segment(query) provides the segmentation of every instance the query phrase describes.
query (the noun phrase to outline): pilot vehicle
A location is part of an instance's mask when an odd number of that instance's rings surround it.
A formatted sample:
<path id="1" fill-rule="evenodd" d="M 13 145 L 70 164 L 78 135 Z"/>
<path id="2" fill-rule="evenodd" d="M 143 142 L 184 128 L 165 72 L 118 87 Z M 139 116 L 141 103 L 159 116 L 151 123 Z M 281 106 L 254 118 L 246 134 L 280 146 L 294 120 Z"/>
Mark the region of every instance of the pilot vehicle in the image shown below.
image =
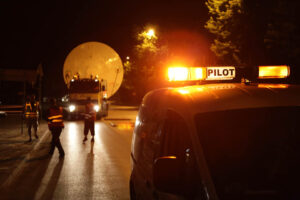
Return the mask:
<path id="1" fill-rule="evenodd" d="M 235 79 L 239 76 L 239 72 L 234 66 L 225 67 L 169 68 L 169 81 L 177 83 L 177 87 L 163 88 L 152 91 L 144 97 L 137 117 L 132 140 L 130 190 L 130 199 L 258 199 L 300 199 L 299 185 L 300 171 L 300 144 L 300 129 L 298 125 L 300 121 L 300 86 L 281 83 L 286 81 L 290 73 L 290 68 L 286 66 L 259 66 L 256 71 L 257 79 L 251 81 L 243 77 L 242 82 L 235 83 Z M 182 86 L 177 82 L 194 82 L 194 85 Z M 212 80 L 220 83 L 210 83 Z"/>

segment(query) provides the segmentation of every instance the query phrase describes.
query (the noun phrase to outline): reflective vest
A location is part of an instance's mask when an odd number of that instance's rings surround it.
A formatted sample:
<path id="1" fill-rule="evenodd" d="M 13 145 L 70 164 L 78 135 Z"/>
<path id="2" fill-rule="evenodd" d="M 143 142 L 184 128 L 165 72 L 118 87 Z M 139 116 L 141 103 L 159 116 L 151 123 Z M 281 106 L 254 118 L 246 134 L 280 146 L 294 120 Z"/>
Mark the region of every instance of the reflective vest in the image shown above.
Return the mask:
<path id="1" fill-rule="evenodd" d="M 94 104 L 90 103 L 88 103 L 88 105 L 87 103 L 85 107 L 86 111 L 85 116 L 85 120 L 95 120 L 96 118 L 96 113 L 94 109 Z"/>
<path id="2" fill-rule="evenodd" d="M 64 127 L 63 118 L 63 111 L 62 107 L 50 107 L 49 111 L 48 122 L 48 126 L 49 128 L 54 127 Z"/>
<path id="3" fill-rule="evenodd" d="M 39 103 L 37 102 L 32 103 L 30 102 L 26 102 L 25 107 L 25 118 L 37 118 L 38 116 L 38 109 Z"/>

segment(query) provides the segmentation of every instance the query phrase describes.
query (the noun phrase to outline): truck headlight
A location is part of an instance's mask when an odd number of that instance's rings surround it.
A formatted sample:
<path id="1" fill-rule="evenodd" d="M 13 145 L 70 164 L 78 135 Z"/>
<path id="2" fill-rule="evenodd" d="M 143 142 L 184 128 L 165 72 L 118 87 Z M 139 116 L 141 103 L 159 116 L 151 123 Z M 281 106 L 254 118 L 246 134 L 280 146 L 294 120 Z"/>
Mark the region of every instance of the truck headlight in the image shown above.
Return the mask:
<path id="1" fill-rule="evenodd" d="M 70 105 L 69 107 L 69 111 L 72 112 L 74 111 L 76 107 L 74 106 L 76 105 Z"/>
<path id="2" fill-rule="evenodd" d="M 95 105 L 94 108 L 95 111 L 98 112 L 100 108 L 99 105 Z"/>

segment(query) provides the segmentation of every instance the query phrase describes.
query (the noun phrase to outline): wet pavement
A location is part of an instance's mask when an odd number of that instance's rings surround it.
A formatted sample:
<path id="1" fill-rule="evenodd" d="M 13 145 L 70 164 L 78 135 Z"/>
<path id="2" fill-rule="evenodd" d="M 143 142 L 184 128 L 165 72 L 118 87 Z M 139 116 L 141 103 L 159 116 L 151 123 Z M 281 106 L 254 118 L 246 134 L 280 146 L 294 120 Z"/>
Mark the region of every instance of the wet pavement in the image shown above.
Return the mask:
<path id="1" fill-rule="evenodd" d="M 95 127 L 96 134 L 94 144 L 90 140 L 90 134 L 88 142 L 83 143 L 83 121 L 65 122 L 65 128 L 61 136 L 61 141 L 66 154 L 65 159 L 59 159 L 57 149 L 52 157 L 48 155 L 51 137 L 46 128 L 45 133 L 39 140 L 32 142 L 31 146 L 33 149 L 27 148 L 28 154 L 24 154 L 8 178 L 3 181 L 1 187 L 1 199 L 129 199 L 129 185 L 128 187 L 130 172 L 130 153 L 131 139 L 134 121 L 137 111 L 135 110 L 129 111 L 116 109 L 112 111 L 106 120 L 97 121 Z M 0 163 L 0 168 L 6 162 L 2 160 Z M 27 139 L 22 134 L 19 140 Z M 0 156 L 4 156 L 2 150 Z M 43 129 L 43 123 L 40 128 Z"/>
<path id="2" fill-rule="evenodd" d="M 20 115 L 14 114 L 13 115 L 9 115 L 5 118 L 0 118 L 0 183 L 4 182 L 9 176 L 15 168 L 19 165 L 22 160 L 24 160 L 28 153 L 33 150 L 34 146 L 37 144 L 38 140 L 33 136 L 32 142 L 27 142 L 29 138 L 27 132 L 26 126 L 23 121 L 23 125 L 22 124 L 22 119 Z M 38 136 L 41 138 L 46 132 L 47 128 L 47 124 L 43 121 L 41 121 L 38 128 Z M 22 125 L 24 130 L 22 132 Z"/>

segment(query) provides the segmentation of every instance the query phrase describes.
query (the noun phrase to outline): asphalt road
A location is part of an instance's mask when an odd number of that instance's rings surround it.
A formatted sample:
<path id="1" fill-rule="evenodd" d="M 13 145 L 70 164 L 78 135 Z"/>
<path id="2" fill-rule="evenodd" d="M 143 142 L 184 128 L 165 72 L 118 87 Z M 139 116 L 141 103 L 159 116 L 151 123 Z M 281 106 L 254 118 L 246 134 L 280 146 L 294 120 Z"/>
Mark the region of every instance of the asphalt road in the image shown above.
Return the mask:
<path id="1" fill-rule="evenodd" d="M 101 121 L 97 121 L 95 125 L 95 142 L 93 143 L 89 140 L 83 143 L 83 121 L 65 122 L 65 128 L 62 133 L 61 138 L 62 145 L 66 154 L 64 159 L 59 159 L 58 151 L 56 149 L 53 156 L 48 156 L 49 144 L 51 138 L 50 134 L 44 134 L 31 153 L 23 161 L 9 178 L 5 181 L 4 186 L 0 194 L 0 199 L 107 199 L 111 200 L 116 199 L 129 199 L 130 154 L 131 139 L 134 120 L 137 111 L 113 110 L 109 119 Z M 117 116 L 123 116 L 119 119 Z"/>

